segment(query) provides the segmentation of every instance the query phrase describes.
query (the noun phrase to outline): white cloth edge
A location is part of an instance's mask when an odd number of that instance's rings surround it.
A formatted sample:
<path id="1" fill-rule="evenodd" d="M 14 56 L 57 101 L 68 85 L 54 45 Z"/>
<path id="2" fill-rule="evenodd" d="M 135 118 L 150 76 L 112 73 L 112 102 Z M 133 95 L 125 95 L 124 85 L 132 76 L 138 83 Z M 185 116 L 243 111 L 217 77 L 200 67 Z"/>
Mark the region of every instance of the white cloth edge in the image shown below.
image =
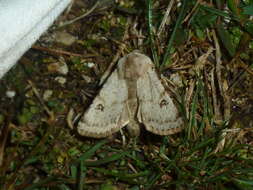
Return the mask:
<path id="1" fill-rule="evenodd" d="M 49 11 L 47 15 L 43 16 L 45 17 L 36 24 L 29 32 L 23 36 L 23 38 L 16 42 L 16 44 L 1 55 L 0 60 L 0 80 L 4 75 L 10 68 L 14 66 L 17 61 L 32 45 L 40 36 L 53 22 L 67 6 L 70 2 L 72 0 L 61 0 L 53 9 Z"/>

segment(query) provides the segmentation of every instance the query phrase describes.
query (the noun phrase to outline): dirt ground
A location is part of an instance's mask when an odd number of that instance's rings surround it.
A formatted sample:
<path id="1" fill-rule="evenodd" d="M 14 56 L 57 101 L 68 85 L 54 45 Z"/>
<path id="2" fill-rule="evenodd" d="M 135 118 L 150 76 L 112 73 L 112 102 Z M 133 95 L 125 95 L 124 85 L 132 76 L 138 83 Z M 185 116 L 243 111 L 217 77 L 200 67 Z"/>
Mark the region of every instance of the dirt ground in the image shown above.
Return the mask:
<path id="1" fill-rule="evenodd" d="M 211 166 L 200 170 L 194 178 L 187 175 L 197 168 L 192 168 L 186 164 L 192 158 L 194 163 L 198 157 L 204 160 L 205 156 L 210 154 L 208 148 L 203 151 L 198 148 L 206 143 L 212 153 L 211 159 L 227 161 L 245 164 L 245 168 L 251 167 L 235 158 L 228 146 L 247 145 L 248 149 L 241 148 L 237 155 L 252 160 L 253 127 L 253 104 L 252 35 L 247 35 L 231 24 L 225 27 L 232 37 L 237 48 L 232 56 L 225 46 L 218 24 L 223 20 L 216 15 L 215 20 L 213 14 L 207 15 L 201 12 L 196 13 L 188 11 L 174 36 L 173 46 L 170 50 L 168 59 L 163 63 L 163 59 L 174 26 L 180 13 L 175 3 L 172 7 L 171 13 L 163 27 L 159 28 L 168 6 L 167 0 L 153 1 L 153 30 L 149 29 L 147 1 L 124 1 L 104 0 L 100 1 L 76 0 L 71 8 L 63 13 L 54 24 L 0 81 L 0 127 L 1 131 L 0 148 L 1 168 L 0 187 L 6 189 L 42 189 L 37 182 L 41 182 L 45 189 L 52 189 L 61 183 L 61 189 L 95 189 L 189 189 L 191 180 L 196 189 L 211 189 L 223 183 L 232 189 L 236 186 L 238 181 L 234 180 L 233 183 L 226 178 L 225 182 L 219 179 L 217 183 L 209 179 L 229 170 L 234 179 L 239 176 L 228 167 L 220 167 L 212 173 Z M 80 136 L 76 130 L 77 123 L 100 89 L 99 81 L 108 68 L 110 64 L 116 64 L 119 58 L 131 52 L 137 49 L 150 57 L 169 89 L 178 99 L 185 122 L 185 130 L 178 134 L 165 138 L 153 135 L 144 130 L 138 139 L 130 137 L 126 130 L 105 141 Z M 84 153 L 87 157 L 85 164 L 77 167 L 74 163 L 81 159 Z M 175 159 L 176 166 L 172 170 L 167 163 L 171 159 Z M 85 154 L 97 145 L 101 147 L 89 155 Z M 223 139 L 215 144 L 208 143 L 216 141 L 218 132 Z M 86 176 L 77 175 L 81 166 Z M 83 185 L 75 180 L 85 178 Z M 81 15 L 85 15 L 80 19 L 67 23 Z M 208 16 L 207 20 L 200 20 L 203 16 Z M 202 5 L 210 5 L 204 0 Z M 206 161 L 206 165 L 216 162 Z M 104 164 L 99 162 L 93 163 L 104 159 Z M 193 153 L 197 148 L 199 153 Z M 176 164 L 182 163 L 182 168 Z M 181 145 L 183 138 L 185 144 Z M 182 173 L 178 174 L 179 169 Z"/>

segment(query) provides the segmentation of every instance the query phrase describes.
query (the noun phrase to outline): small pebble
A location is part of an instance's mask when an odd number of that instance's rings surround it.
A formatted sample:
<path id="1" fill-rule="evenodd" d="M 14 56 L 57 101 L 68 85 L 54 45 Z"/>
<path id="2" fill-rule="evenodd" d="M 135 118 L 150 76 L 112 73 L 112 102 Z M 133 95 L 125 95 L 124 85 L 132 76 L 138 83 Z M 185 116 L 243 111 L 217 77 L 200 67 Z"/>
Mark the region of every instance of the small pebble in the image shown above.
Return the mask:
<path id="1" fill-rule="evenodd" d="M 44 101 L 50 100 L 48 99 L 52 96 L 53 92 L 52 90 L 46 90 L 43 95 L 43 100 L 46 100 Z"/>
<path id="2" fill-rule="evenodd" d="M 77 39 L 76 37 L 66 32 L 58 31 L 60 32 L 56 32 L 56 37 L 55 35 L 56 42 L 60 43 L 64 45 L 69 46 L 73 44 Z"/>
<path id="3" fill-rule="evenodd" d="M 9 98 L 13 98 L 16 94 L 16 92 L 11 90 L 7 90 L 9 91 L 6 91 L 6 96 Z"/>
<path id="4" fill-rule="evenodd" d="M 82 75 L 82 77 L 85 81 L 85 82 L 89 83 L 92 82 L 92 81 L 91 77 L 90 77 L 86 75 Z"/>
<path id="5" fill-rule="evenodd" d="M 48 71 L 53 72 L 57 72 L 61 74 L 66 75 L 69 71 L 68 66 L 65 62 L 65 61 L 60 60 L 60 62 L 52 63 L 47 66 L 48 70 Z"/>
<path id="6" fill-rule="evenodd" d="M 175 73 L 170 75 L 170 79 L 176 86 L 181 87 L 183 86 L 182 78 L 181 77 L 178 73 Z"/>
<path id="7" fill-rule="evenodd" d="M 87 67 L 92 68 L 96 65 L 95 64 L 91 62 L 87 62 L 89 63 L 86 63 Z"/>
<path id="8" fill-rule="evenodd" d="M 66 78 L 59 76 L 60 77 L 56 77 L 55 80 L 56 81 L 62 85 L 66 83 Z"/>

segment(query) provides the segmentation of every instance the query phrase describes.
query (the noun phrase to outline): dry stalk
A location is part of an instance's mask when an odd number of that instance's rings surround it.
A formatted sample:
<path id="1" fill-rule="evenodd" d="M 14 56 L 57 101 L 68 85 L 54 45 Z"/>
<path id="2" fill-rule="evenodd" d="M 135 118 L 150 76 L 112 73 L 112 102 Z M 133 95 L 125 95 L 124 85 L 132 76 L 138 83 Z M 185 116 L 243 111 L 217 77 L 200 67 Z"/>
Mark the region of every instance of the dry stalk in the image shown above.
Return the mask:
<path id="1" fill-rule="evenodd" d="M 30 85 L 32 89 L 32 90 L 42 106 L 45 111 L 50 118 L 48 118 L 52 121 L 54 121 L 54 113 L 50 111 L 50 110 L 46 105 L 40 95 L 38 91 L 32 81 L 28 80 L 28 82 Z"/>
<path id="2" fill-rule="evenodd" d="M 60 25 L 59 27 L 64 27 L 70 24 L 74 24 L 73 23 L 86 17 L 92 13 L 98 6 L 100 2 L 99 0 L 97 0 L 97 2 L 91 7 L 92 8 L 80 16 L 73 19 L 74 20 L 67 21 Z"/>
<path id="3" fill-rule="evenodd" d="M 196 80 L 195 79 L 191 79 L 191 81 L 189 83 L 189 87 L 187 91 L 186 90 L 185 100 L 185 104 L 186 116 L 189 120 L 190 114 L 189 116 L 190 110 L 190 105 L 193 95 L 196 84 Z"/>
<path id="4" fill-rule="evenodd" d="M 46 52 L 53 55 L 60 55 L 73 56 L 77 57 L 86 58 L 97 56 L 93 54 L 88 55 L 84 55 L 70 52 L 62 50 L 52 49 L 53 48 L 44 47 L 33 45 L 32 48 L 33 49 L 41 51 L 45 51 Z"/>
<path id="5" fill-rule="evenodd" d="M 215 73 L 214 75 L 215 70 L 214 67 L 211 71 L 211 82 L 212 96 L 213 102 L 214 114 L 214 118 L 217 123 L 220 124 L 220 121 L 222 121 L 222 117 L 220 109 L 220 106 L 217 95 L 217 90 L 215 84 Z"/>
<path id="6" fill-rule="evenodd" d="M 169 15 L 175 0 L 171 0 L 169 3 L 169 4 L 167 8 L 165 14 L 161 23 L 158 30 L 157 34 L 159 39 L 160 39 L 160 34 L 163 32 L 165 24 L 167 23 L 169 19 Z"/>
<path id="7" fill-rule="evenodd" d="M 224 89 L 225 85 L 224 87 L 221 76 L 221 70 L 222 66 L 221 57 L 221 52 L 217 37 L 217 36 L 214 29 L 212 32 L 214 41 L 215 42 L 216 56 L 216 73 L 218 85 L 220 94 L 223 99 L 224 105 L 224 119 L 227 120 L 231 117 L 231 104 L 230 97 L 228 93 L 226 93 L 226 89 Z"/>

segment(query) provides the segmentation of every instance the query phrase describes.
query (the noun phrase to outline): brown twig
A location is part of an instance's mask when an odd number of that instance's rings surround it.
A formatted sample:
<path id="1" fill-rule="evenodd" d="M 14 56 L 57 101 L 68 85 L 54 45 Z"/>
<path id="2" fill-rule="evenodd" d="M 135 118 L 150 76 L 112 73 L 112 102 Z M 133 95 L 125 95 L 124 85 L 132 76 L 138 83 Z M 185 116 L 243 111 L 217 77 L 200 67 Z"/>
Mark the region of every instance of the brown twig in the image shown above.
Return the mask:
<path id="1" fill-rule="evenodd" d="M 34 49 L 47 52 L 48 53 L 54 55 L 62 55 L 73 56 L 85 58 L 93 57 L 95 56 L 94 54 L 83 56 L 85 55 L 70 52 L 62 50 L 58 50 L 45 47 L 43 47 L 34 45 L 33 44 L 32 49 Z"/>
<path id="2" fill-rule="evenodd" d="M 190 17 L 191 19 L 191 15 L 192 16 L 194 12 L 197 8 L 201 1 L 202 0 L 198 0 L 195 4 L 195 5 L 191 11 L 185 18 L 182 23 L 183 23 L 187 22 Z"/>
<path id="3" fill-rule="evenodd" d="M 189 87 L 187 91 L 186 90 L 185 101 L 185 105 L 186 115 L 189 120 L 190 114 L 189 114 L 190 112 L 190 105 L 193 95 L 196 84 L 196 80 L 194 79 L 192 79 L 189 83 Z"/>
<path id="4" fill-rule="evenodd" d="M 6 123 L 6 126 L 5 124 L 1 131 L 0 138 L 0 167 L 2 166 L 3 162 L 4 155 L 4 151 L 7 139 L 9 132 L 9 130 L 11 123 Z"/>
<path id="5" fill-rule="evenodd" d="M 253 75 L 253 71 L 249 68 L 252 68 L 253 64 L 249 65 L 249 66 L 242 62 L 241 59 L 237 59 L 240 61 L 239 66 L 240 67 L 244 69 L 243 71 L 240 71 L 232 81 L 229 86 L 227 90 L 225 91 L 228 93 L 230 93 L 233 88 L 239 83 L 243 80 L 246 75 L 246 72 L 248 72 L 248 73 Z"/>
<path id="6" fill-rule="evenodd" d="M 217 95 L 217 90 L 215 84 L 215 73 L 214 75 L 215 70 L 214 67 L 211 71 L 211 80 L 212 96 L 213 101 L 214 115 L 215 121 L 218 122 L 218 125 L 222 119 L 220 109 L 219 103 Z"/>
<path id="7" fill-rule="evenodd" d="M 169 18 L 169 15 L 171 10 L 174 3 L 174 0 L 171 0 L 167 8 L 164 16 L 162 21 L 160 25 L 157 33 L 158 37 L 159 37 L 162 32 L 163 32 L 165 24 L 166 24 Z"/>
<path id="8" fill-rule="evenodd" d="M 223 91 L 221 77 L 221 53 L 220 48 L 217 37 L 214 29 L 212 33 L 213 34 L 213 38 L 215 43 L 215 48 L 216 52 L 215 50 L 216 56 L 216 72 L 218 83 L 219 89 L 222 96 L 223 96 Z"/>
<path id="9" fill-rule="evenodd" d="M 73 24 L 73 23 L 86 17 L 90 14 L 96 9 L 100 2 L 99 0 L 97 0 L 97 2 L 92 6 L 94 7 L 90 7 L 92 8 L 80 16 L 77 17 L 72 20 L 64 22 L 63 24 L 59 25 L 59 27 L 64 27 L 68 25 Z"/>
<path id="10" fill-rule="evenodd" d="M 39 101 L 43 107 L 43 108 L 50 118 L 50 120 L 52 120 L 53 122 L 54 118 L 54 113 L 49 110 L 49 109 L 44 102 L 35 86 L 32 81 L 28 80 L 28 82 L 30 85 L 32 89 L 32 90 Z"/>
<path id="11" fill-rule="evenodd" d="M 251 69 L 251 65 L 247 65 L 243 62 L 242 61 L 239 63 L 239 67 L 244 68 L 242 69 L 246 69 L 244 70 L 249 73 L 249 74 L 253 76 L 253 70 Z"/>
<path id="12" fill-rule="evenodd" d="M 212 31 L 214 42 L 215 42 L 216 56 L 216 73 L 217 79 L 220 95 L 222 96 L 224 104 L 224 119 L 227 120 L 231 117 L 231 105 L 229 93 L 226 93 L 226 90 L 224 89 L 222 80 L 221 75 L 222 62 L 221 61 L 221 53 L 220 48 L 217 37 L 215 31 L 215 30 Z"/>

